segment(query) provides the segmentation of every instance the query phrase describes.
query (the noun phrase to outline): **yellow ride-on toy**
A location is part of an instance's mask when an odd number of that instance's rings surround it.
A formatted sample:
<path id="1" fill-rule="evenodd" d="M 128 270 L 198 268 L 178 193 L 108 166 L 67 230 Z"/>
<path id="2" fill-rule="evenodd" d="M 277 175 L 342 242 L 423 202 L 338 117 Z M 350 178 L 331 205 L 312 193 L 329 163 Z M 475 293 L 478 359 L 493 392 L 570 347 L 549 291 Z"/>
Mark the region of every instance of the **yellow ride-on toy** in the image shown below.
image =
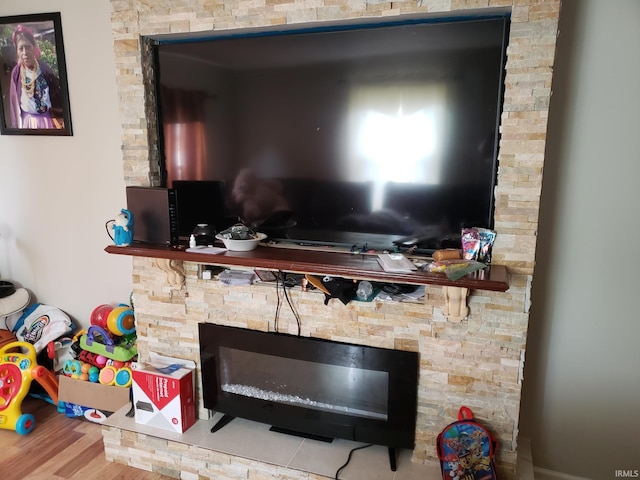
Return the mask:
<path id="1" fill-rule="evenodd" d="M 30 433 L 35 425 L 34 415 L 28 414 L 23 414 L 21 408 L 23 400 L 29 391 L 32 380 L 36 380 L 45 390 L 55 405 L 58 405 L 58 383 L 54 374 L 44 367 L 37 364 L 36 350 L 32 344 L 25 342 L 18 341 L 4 345 L 0 350 L 0 428 L 13 430 L 22 435 Z"/>

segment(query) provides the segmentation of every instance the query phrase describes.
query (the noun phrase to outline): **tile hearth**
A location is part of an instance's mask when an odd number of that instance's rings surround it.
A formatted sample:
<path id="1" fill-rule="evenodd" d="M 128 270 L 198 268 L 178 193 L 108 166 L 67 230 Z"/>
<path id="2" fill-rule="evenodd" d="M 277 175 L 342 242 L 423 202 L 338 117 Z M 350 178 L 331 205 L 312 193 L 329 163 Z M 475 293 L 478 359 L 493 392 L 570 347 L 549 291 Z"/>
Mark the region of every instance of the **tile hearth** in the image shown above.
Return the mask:
<path id="1" fill-rule="evenodd" d="M 346 462 L 351 449 L 364 444 L 335 438 L 329 443 L 270 431 L 268 425 L 237 418 L 213 435 L 210 430 L 222 414 L 216 413 L 211 420 L 198 420 L 195 425 L 183 434 L 175 433 L 135 423 L 135 419 L 125 416 L 130 406 L 126 406 L 105 420 L 104 426 L 131 432 L 136 432 L 152 439 L 162 439 L 246 459 L 330 478 L 335 478 L 336 471 Z M 399 450 L 396 472 L 390 471 L 387 447 L 375 445 L 354 453 L 348 466 L 340 472 L 340 480 L 436 480 L 441 478 L 438 464 L 412 463 L 411 452 L 407 450 Z M 137 465 L 141 468 L 150 469 L 150 466 Z M 108 447 L 105 441 L 106 452 Z"/>

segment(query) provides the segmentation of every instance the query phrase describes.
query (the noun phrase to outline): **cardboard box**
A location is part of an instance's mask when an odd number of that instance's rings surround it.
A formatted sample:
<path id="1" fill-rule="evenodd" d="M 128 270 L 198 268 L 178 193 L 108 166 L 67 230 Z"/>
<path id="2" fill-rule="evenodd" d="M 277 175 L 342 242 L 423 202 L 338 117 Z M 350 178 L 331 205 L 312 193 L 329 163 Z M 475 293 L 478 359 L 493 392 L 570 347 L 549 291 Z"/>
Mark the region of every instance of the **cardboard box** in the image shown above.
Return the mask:
<path id="1" fill-rule="evenodd" d="M 107 412 L 114 412 L 130 402 L 130 388 L 116 386 L 112 386 L 75 379 L 62 375 L 58 377 L 59 388 L 58 391 L 58 400 Z"/>
<path id="2" fill-rule="evenodd" d="M 151 352 L 150 357 L 150 362 L 145 364 L 136 363 L 132 364 L 132 389 L 136 423 L 155 427 L 180 433 L 184 432 L 194 424 L 196 419 L 194 374 L 195 363 L 191 361 L 162 356 Z"/>

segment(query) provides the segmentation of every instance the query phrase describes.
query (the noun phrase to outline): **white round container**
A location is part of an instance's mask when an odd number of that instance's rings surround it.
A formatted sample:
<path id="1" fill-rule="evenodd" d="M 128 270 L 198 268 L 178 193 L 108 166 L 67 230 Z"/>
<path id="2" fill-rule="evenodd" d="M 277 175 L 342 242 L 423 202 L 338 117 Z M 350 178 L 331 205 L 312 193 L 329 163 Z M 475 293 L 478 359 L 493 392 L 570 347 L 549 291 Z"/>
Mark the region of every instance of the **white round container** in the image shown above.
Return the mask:
<path id="1" fill-rule="evenodd" d="M 259 242 L 267 238 L 266 234 L 258 232 L 256 234 L 256 238 L 241 240 L 228 239 L 219 234 L 216 235 L 216 239 L 222 241 L 227 249 L 231 251 L 249 251 L 253 250 L 258 247 Z"/>

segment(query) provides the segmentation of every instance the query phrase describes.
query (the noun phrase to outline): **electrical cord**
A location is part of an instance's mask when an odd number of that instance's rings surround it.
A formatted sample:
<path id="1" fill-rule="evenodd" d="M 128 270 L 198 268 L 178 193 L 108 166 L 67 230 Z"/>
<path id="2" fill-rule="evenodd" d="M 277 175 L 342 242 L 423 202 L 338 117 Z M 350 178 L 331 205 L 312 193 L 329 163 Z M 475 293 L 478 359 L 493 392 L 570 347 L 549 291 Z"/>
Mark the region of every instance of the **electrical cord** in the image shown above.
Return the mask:
<path id="1" fill-rule="evenodd" d="M 274 320 L 274 329 L 277 334 L 278 332 L 278 321 L 280 312 L 281 304 L 281 299 L 279 287 L 279 282 L 282 275 L 282 271 L 278 271 L 278 275 L 276 277 L 276 283 L 275 285 L 277 298 L 277 302 Z"/>
<path id="2" fill-rule="evenodd" d="M 334 478 L 335 480 L 339 480 L 339 473 L 350 463 L 351 459 L 352 456 L 355 451 L 367 448 L 373 446 L 373 444 L 366 444 L 368 445 L 364 445 L 357 447 L 354 448 L 349 452 L 347 461 L 337 470 Z"/>
<path id="3" fill-rule="evenodd" d="M 301 334 L 301 322 L 299 316 L 292 303 L 288 295 L 286 284 L 286 283 L 283 278 L 283 283 L 282 285 L 285 297 L 293 314 L 295 318 L 297 323 L 298 331 L 297 335 L 300 336 Z"/>
<path id="4" fill-rule="evenodd" d="M 277 334 L 279 329 L 278 324 L 282 302 L 282 299 L 280 289 L 280 280 L 282 280 L 282 288 L 284 295 L 291 310 L 295 318 L 297 323 L 298 331 L 297 335 L 300 336 L 301 334 L 301 321 L 299 315 L 291 301 L 288 294 L 287 287 L 287 281 L 286 274 L 281 271 L 278 271 L 278 275 L 276 277 L 276 289 L 277 301 L 275 314 L 274 319 L 274 330 Z"/>

